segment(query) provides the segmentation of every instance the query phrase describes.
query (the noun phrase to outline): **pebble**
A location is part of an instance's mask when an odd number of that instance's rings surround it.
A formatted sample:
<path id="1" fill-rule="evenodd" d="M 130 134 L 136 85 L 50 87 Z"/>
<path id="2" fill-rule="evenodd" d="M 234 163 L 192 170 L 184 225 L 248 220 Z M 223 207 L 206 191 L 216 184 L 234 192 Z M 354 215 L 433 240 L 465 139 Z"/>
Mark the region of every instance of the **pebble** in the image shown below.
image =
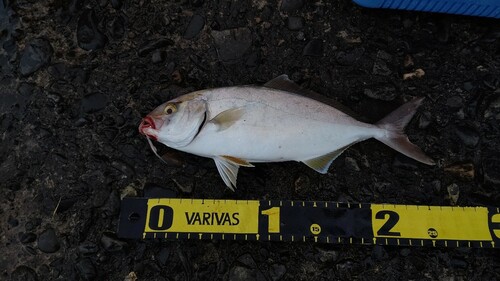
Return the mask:
<path id="1" fill-rule="evenodd" d="M 500 160 L 497 160 L 499 159 L 494 157 L 492 158 L 485 158 L 482 163 L 483 169 L 484 179 L 485 183 L 487 183 L 495 185 L 499 185 L 500 183 L 500 169 L 497 167 L 500 167 Z"/>
<path id="2" fill-rule="evenodd" d="M 157 198 L 161 197 L 168 198 L 176 198 L 178 194 L 175 190 L 153 183 L 147 183 L 144 185 L 143 192 L 143 196 L 149 198 Z"/>
<path id="3" fill-rule="evenodd" d="M 108 102 L 107 96 L 101 93 L 93 93 L 83 97 L 80 102 L 80 108 L 82 112 L 87 113 L 94 113 L 99 111 L 105 108 Z"/>
<path id="4" fill-rule="evenodd" d="M 21 74 L 26 76 L 35 72 L 41 68 L 49 63 L 53 52 L 53 48 L 48 40 L 42 38 L 38 38 L 29 42 L 21 53 L 21 56 L 19 62 L 19 70 Z"/>
<path id="5" fill-rule="evenodd" d="M 149 41 L 144 44 L 139 48 L 138 53 L 139 56 L 143 57 L 147 55 L 155 50 L 169 46 L 174 44 L 175 43 L 171 40 L 166 38 L 162 38 L 157 40 Z"/>
<path id="6" fill-rule="evenodd" d="M 474 85 L 470 82 L 465 82 L 463 85 L 463 89 L 470 92 L 470 91 L 474 89 Z"/>
<path id="7" fill-rule="evenodd" d="M 364 89 L 363 93 L 367 96 L 374 99 L 387 101 L 391 101 L 393 100 L 397 97 L 398 93 L 393 85 L 386 84 L 388 85 L 383 85 L 379 87 L 375 90 L 369 89 Z"/>
<path id="8" fill-rule="evenodd" d="M 108 33 L 111 37 L 112 38 L 116 40 L 123 38 L 124 35 L 126 30 L 125 25 L 125 19 L 121 16 L 115 16 L 107 25 L 107 31 Z"/>
<path id="9" fill-rule="evenodd" d="M 354 158 L 350 157 L 345 157 L 345 164 L 347 169 L 352 171 L 356 171 L 356 172 L 360 171 L 360 170 L 359 166 L 357 162 Z"/>
<path id="10" fill-rule="evenodd" d="M 454 183 L 447 186 L 448 195 L 451 203 L 451 205 L 456 205 L 457 201 L 458 202 L 460 191 L 459 186 L 456 184 Z"/>
<path id="11" fill-rule="evenodd" d="M 249 268 L 256 268 L 257 265 L 256 264 L 253 258 L 249 253 L 245 253 L 237 258 L 238 262 L 242 263 L 244 265 Z"/>
<path id="12" fill-rule="evenodd" d="M 400 255 L 404 257 L 406 257 L 410 255 L 411 254 L 411 250 L 408 248 L 404 248 L 400 250 Z"/>
<path id="13" fill-rule="evenodd" d="M 35 271 L 31 268 L 27 266 L 23 265 L 16 267 L 16 269 L 11 273 L 10 280 L 13 281 L 35 281 L 39 280 L 39 279 Z"/>
<path id="14" fill-rule="evenodd" d="M 285 274 L 287 270 L 285 265 L 279 264 L 272 264 L 269 270 L 269 274 L 271 278 L 271 280 L 276 281 L 282 279 Z"/>
<path id="15" fill-rule="evenodd" d="M 292 12 L 296 11 L 300 9 L 304 6 L 305 2 L 304 0 L 283 0 L 280 7 L 280 10 L 284 12 Z"/>
<path id="16" fill-rule="evenodd" d="M 106 232 L 102 234 L 102 236 L 100 241 L 102 246 L 105 251 L 110 252 L 116 252 L 120 251 L 126 247 L 127 243 L 118 239 L 114 233 Z"/>
<path id="17" fill-rule="evenodd" d="M 339 64 L 342 65 L 346 66 L 353 65 L 360 60 L 366 50 L 363 48 L 356 48 L 348 52 L 340 51 L 337 54 L 336 59 Z"/>
<path id="18" fill-rule="evenodd" d="M 295 179 L 294 184 L 294 190 L 296 193 L 300 193 L 305 192 L 310 189 L 310 184 L 311 186 L 310 179 L 307 175 L 303 174 L 301 174 Z"/>
<path id="19" fill-rule="evenodd" d="M 311 39 L 306 45 L 303 50 L 303 53 L 301 53 L 305 56 L 314 56 L 319 57 L 323 56 L 323 41 L 319 39 Z"/>
<path id="20" fill-rule="evenodd" d="M 111 4 L 113 8 L 117 10 L 121 8 L 123 4 L 123 0 L 111 0 Z"/>
<path id="21" fill-rule="evenodd" d="M 232 267 L 229 271 L 229 276 L 228 280 L 235 281 L 263 281 L 267 279 L 259 271 L 255 269 L 251 269 L 241 266 L 236 266 Z"/>
<path id="22" fill-rule="evenodd" d="M 19 225 L 19 221 L 15 218 L 14 218 L 11 216 L 9 216 L 7 221 L 10 226 L 13 227 L 17 227 Z"/>
<path id="23" fill-rule="evenodd" d="M 160 265 L 165 266 L 167 263 L 169 259 L 170 253 L 170 249 L 165 247 L 162 247 L 158 254 L 156 256 L 156 261 L 157 259 L 160 264 Z"/>
<path id="24" fill-rule="evenodd" d="M 205 24 L 205 20 L 202 16 L 198 15 L 193 15 L 184 33 L 184 38 L 187 39 L 192 39 L 196 37 L 203 28 Z"/>
<path id="25" fill-rule="evenodd" d="M 135 175 L 135 171 L 133 167 L 126 163 L 120 160 L 114 160 L 111 162 L 111 166 L 120 172 L 125 176 L 129 178 L 133 177 Z"/>
<path id="26" fill-rule="evenodd" d="M 77 262 L 76 267 L 80 276 L 81 276 L 83 280 L 93 280 L 97 275 L 96 269 L 95 268 L 92 262 L 89 258 L 84 258 Z"/>
<path id="27" fill-rule="evenodd" d="M 384 247 L 383 247 L 379 245 L 375 245 L 373 248 L 372 255 L 371 255 L 374 260 L 380 260 L 378 261 L 385 260 L 386 260 L 389 256 L 387 252 Z"/>
<path id="28" fill-rule="evenodd" d="M 52 253 L 57 252 L 60 248 L 60 244 L 57 236 L 53 228 L 48 228 L 42 233 L 40 235 L 38 239 L 38 247 L 42 252 L 47 253 Z"/>
<path id="29" fill-rule="evenodd" d="M 453 109 L 457 109 L 461 107 L 462 107 L 463 101 L 461 97 L 457 96 L 454 96 L 447 99 L 446 104 L 447 106 Z"/>
<path id="30" fill-rule="evenodd" d="M 31 243 L 35 241 L 36 241 L 37 235 L 31 232 L 27 232 L 29 233 L 21 233 L 19 236 L 19 240 L 22 244 L 26 244 Z"/>
<path id="31" fill-rule="evenodd" d="M 229 63 L 235 63 L 239 59 L 243 57 L 246 52 L 250 49 L 252 42 L 252 35 L 251 30 L 245 27 L 230 29 L 220 31 L 214 30 L 211 33 L 218 51 L 219 58 L 222 62 Z"/>
<path id="32" fill-rule="evenodd" d="M 92 255 L 93 254 L 97 253 L 99 249 L 98 247 L 95 243 L 87 241 L 88 242 L 84 242 L 78 246 L 78 251 L 84 256 Z"/>
<path id="33" fill-rule="evenodd" d="M 303 17 L 291 16 L 287 18 L 287 23 L 288 29 L 292 31 L 296 31 L 301 30 L 304 26 L 304 19 Z"/>
<path id="34" fill-rule="evenodd" d="M 152 63 L 156 64 L 162 62 L 165 58 L 165 56 L 163 52 L 159 50 L 157 50 L 153 52 L 152 57 Z"/>
<path id="35" fill-rule="evenodd" d="M 430 125 L 431 121 L 431 113 L 427 111 L 425 111 L 421 113 L 419 117 L 418 127 L 421 129 L 425 129 L 426 128 Z"/>
<path id="36" fill-rule="evenodd" d="M 466 147 L 472 148 L 476 147 L 479 142 L 480 138 L 480 136 L 476 129 L 470 126 L 462 125 L 457 127 L 456 128 L 455 133 Z"/>
<path id="37" fill-rule="evenodd" d="M 465 163 L 461 164 L 455 164 L 444 168 L 444 171 L 451 173 L 462 178 L 462 179 L 469 180 L 473 180 L 475 176 L 475 168 L 473 163 Z"/>
<path id="38" fill-rule="evenodd" d="M 373 65 L 372 72 L 375 75 L 388 76 L 393 73 L 392 72 L 388 67 L 385 61 L 381 59 L 376 59 Z"/>
<path id="39" fill-rule="evenodd" d="M 98 20 L 96 15 L 94 11 L 90 9 L 83 12 L 78 21 L 77 30 L 77 38 L 78 46 L 84 50 L 90 51 L 95 50 L 101 49 L 105 46 L 107 42 L 107 38 L 98 28 Z"/>

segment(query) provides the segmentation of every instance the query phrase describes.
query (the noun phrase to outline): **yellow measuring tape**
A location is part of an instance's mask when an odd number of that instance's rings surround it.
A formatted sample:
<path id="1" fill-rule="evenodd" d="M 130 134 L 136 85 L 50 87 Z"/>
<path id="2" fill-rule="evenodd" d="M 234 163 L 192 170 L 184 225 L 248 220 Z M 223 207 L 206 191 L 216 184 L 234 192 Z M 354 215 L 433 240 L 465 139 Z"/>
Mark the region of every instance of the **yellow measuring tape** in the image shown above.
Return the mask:
<path id="1" fill-rule="evenodd" d="M 355 204 L 319 201 L 218 200 L 166 198 L 125 198 L 122 202 L 118 235 L 125 238 L 146 239 L 151 238 L 174 239 L 210 239 L 233 240 L 288 241 L 311 241 L 323 243 L 378 244 L 383 245 L 498 248 L 500 244 L 500 212 L 499 208 L 402 205 L 380 204 Z"/>

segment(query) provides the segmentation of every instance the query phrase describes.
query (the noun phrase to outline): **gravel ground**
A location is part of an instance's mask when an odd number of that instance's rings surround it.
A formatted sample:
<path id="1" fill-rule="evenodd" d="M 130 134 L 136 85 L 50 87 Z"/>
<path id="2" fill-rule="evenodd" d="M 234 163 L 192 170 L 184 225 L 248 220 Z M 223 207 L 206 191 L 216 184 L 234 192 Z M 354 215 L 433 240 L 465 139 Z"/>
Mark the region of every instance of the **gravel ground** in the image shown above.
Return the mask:
<path id="1" fill-rule="evenodd" d="M 330 1 L 284 0 L 280 1 L 124 0 L 66 1 L 0 0 L 0 100 L 0 198 L 1 280 L 26 280 L 226 280 L 500 280 L 500 260 L 497 250 L 317 245 L 313 243 L 270 243 L 215 241 L 123 241 L 115 236 L 121 196 L 145 196 L 154 192 L 188 198 L 327 200 L 349 202 L 450 205 L 500 205 L 500 124 L 500 24 L 498 20 L 432 14 L 362 9 L 348 0 Z M 136 131 L 141 118 L 160 103 L 187 92 L 204 88 L 265 82 L 281 74 L 288 74 L 294 82 L 344 104 L 369 121 L 376 121 L 407 100 L 416 97 L 428 97 L 407 129 L 410 138 L 439 163 L 435 167 L 426 166 L 404 157 L 373 139 L 354 145 L 334 162 L 327 175 L 319 175 L 301 163 L 271 163 L 241 170 L 237 192 L 227 191 L 211 160 L 160 148 L 170 165 L 163 164 L 151 153 L 145 139 Z M 413 73 L 415 77 L 404 80 L 404 75 Z"/>

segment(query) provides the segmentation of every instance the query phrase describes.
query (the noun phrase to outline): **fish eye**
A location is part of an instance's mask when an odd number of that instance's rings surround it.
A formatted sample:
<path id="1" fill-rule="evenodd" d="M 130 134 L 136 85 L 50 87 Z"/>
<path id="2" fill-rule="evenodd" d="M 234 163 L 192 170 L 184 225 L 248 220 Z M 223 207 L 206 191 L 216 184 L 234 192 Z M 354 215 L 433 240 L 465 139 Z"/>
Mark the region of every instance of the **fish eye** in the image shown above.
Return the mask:
<path id="1" fill-rule="evenodd" d="M 168 115 L 169 115 L 176 112 L 177 110 L 177 106 L 175 104 L 171 103 L 169 103 L 169 105 L 168 103 L 164 109 L 164 113 Z"/>

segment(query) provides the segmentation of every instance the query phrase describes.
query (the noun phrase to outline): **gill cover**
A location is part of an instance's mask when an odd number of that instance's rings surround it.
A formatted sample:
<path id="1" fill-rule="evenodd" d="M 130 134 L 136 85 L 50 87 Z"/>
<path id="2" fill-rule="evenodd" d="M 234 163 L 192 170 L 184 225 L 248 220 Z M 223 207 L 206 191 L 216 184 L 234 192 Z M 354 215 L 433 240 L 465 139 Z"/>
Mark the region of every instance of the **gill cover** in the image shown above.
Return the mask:
<path id="1" fill-rule="evenodd" d="M 200 99 L 191 100 L 177 103 L 177 108 L 176 112 L 166 115 L 165 122 L 158 130 L 158 141 L 172 148 L 178 148 L 183 147 L 191 143 L 201 128 L 205 119 L 205 115 L 207 110 L 206 102 Z M 167 106 L 170 103 L 166 103 Z"/>

